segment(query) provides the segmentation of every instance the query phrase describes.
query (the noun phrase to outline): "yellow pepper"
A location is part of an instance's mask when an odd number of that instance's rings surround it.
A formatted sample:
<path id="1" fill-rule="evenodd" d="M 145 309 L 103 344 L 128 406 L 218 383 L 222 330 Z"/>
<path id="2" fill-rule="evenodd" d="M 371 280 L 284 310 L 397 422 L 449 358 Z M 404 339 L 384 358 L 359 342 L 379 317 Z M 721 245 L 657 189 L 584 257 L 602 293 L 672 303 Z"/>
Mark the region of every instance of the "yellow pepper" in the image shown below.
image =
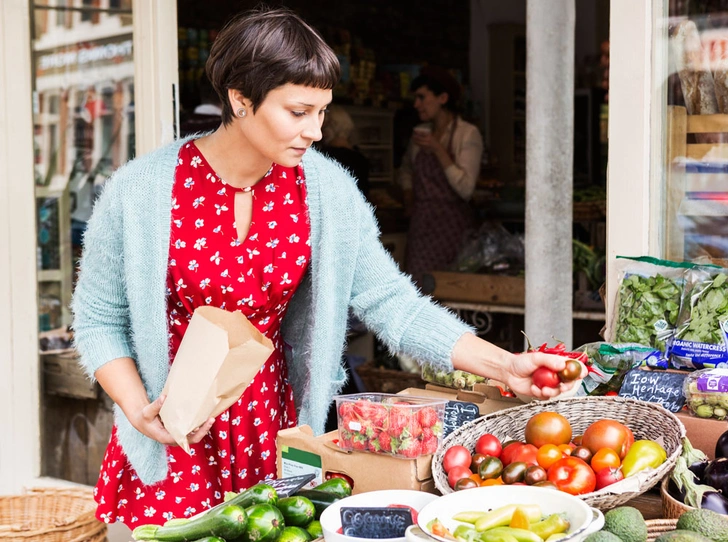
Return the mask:
<path id="1" fill-rule="evenodd" d="M 667 455 L 665 450 L 661 445 L 654 441 L 648 440 L 640 440 L 635 442 L 630 448 L 622 463 L 621 469 L 625 478 L 637 473 L 648 468 L 658 468 L 666 459 Z"/>

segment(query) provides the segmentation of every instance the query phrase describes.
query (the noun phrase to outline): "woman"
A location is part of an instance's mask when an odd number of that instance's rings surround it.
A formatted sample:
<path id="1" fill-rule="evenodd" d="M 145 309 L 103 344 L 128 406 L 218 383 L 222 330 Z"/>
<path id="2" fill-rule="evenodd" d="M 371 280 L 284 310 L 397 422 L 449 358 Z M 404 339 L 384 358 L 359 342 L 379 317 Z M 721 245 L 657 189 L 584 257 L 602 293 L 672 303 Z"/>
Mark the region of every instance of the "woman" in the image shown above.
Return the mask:
<path id="1" fill-rule="evenodd" d="M 353 178 L 337 164 L 308 148 L 321 137 L 321 124 L 340 71 L 336 56 L 313 29 L 288 10 L 254 11 L 229 23 L 216 39 L 205 69 L 222 102 L 222 125 L 211 134 L 179 141 L 127 163 L 109 180 L 90 221 L 73 305 L 75 336 L 82 364 L 116 403 L 116 421 L 96 489 L 97 517 L 107 522 L 120 521 L 131 527 L 195 514 L 221 501 L 225 491 L 238 491 L 275 475 L 275 438 L 279 429 L 305 423 L 321 434 L 331 399 L 346 378 L 341 363 L 349 308 L 392 349 L 447 369 L 454 367 L 497 378 L 520 392 L 550 397 L 565 389 L 542 391 L 534 386 L 530 376 L 540 364 L 559 370 L 565 366 L 564 358 L 539 354 L 513 355 L 475 337 L 467 326 L 417 292 L 380 245 L 376 223 Z M 194 309 L 204 304 L 242 312 L 274 343 L 275 351 L 241 397 L 230 409 L 189 435 L 192 451 L 189 456 L 175 444 L 158 417 L 167 372 Z"/>
<path id="2" fill-rule="evenodd" d="M 432 65 L 421 69 L 421 75 L 412 81 L 410 88 L 414 93 L 414 106 L 423 124 L 415 128 L 401 165 L 399 179 L 405 195 L 405 203 L 411 215 L 406 258 L 406 270 L 417 283 L 421 282 L 423 273 L 446 269 L 455 259 L 462 245 L 466 230 L 473 225 L 468 202 L 473 193 L 479 172 L 483 147 L 482 138 L 477 128 L 457 115 L 457 103 L 460 93 L 459 83 L 445 70 Z"/>

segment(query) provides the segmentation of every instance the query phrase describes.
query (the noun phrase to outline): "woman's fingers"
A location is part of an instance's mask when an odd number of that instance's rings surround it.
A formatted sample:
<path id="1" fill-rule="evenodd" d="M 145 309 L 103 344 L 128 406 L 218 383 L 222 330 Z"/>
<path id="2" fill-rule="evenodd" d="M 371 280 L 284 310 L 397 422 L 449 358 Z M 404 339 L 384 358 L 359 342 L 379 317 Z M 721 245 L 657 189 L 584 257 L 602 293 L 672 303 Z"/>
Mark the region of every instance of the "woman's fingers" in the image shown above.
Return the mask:
<path id="1" fill-rule="evenodd" d="M 214 422 L 214 418 L 210 418 L 201 426 L 192 431 L 188 437 L 188 443 L 193 444 L 200 442 L 210 430 Z"/>
<path id="2" fill-rule="evenodd" d="M 147 420 L 150 421 L 154 420 L 158 416 L 162 406 L 166 397 L 165 395 L 160 395 L 156 400 L 152 402 L 148 405 L 143 408 L 142 413 L 143 417 Z"/>

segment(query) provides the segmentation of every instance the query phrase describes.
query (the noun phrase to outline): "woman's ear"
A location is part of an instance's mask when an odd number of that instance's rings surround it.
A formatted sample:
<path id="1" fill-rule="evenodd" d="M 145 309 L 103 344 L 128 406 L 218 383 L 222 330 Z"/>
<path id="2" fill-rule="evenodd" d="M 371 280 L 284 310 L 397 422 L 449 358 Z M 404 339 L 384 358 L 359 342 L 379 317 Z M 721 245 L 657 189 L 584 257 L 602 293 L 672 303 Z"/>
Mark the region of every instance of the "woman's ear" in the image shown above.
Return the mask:
<path id="1" fill-rule="evenodd" d="M 234 89 L 228 89 L 228 98 L 231 108 L 234 113 L 242 108 L 246 110 L 249 108 L 252 108 L 252 104 L 249 99 L 245 98 L 242 93 L 238 90 Z"/>
<path id="2" fill-rule="evenodd" d="M 438 103 L 442 106 L 444 106 L 448 103 L 449 99 L 449 94 L 446 92 L 444 92 L 438 95 L 437 94 L 437 99 Z"/>

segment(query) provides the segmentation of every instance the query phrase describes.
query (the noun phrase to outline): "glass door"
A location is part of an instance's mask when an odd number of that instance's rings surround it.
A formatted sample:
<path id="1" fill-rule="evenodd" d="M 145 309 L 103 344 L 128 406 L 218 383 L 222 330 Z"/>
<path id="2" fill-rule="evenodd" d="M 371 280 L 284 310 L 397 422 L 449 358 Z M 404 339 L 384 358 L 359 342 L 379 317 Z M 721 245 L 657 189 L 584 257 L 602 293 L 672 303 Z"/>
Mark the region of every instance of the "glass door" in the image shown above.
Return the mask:
<path id="1" fill-rule="evenodd" d="M 71 343 L 71 323 L 70 304 L 84 231 L 96 197 L 111 173 L 135 154 L 135 69 L 133 40 L 134 24 L 131 0 L 36 0 L 31 3 L 34 159 L 34 183 L 37 232 L 38 326 L 40 334 L 41 408 L 41 475 L 94 485 L 113 422 L 110 400 L 80 371 Z"/>

